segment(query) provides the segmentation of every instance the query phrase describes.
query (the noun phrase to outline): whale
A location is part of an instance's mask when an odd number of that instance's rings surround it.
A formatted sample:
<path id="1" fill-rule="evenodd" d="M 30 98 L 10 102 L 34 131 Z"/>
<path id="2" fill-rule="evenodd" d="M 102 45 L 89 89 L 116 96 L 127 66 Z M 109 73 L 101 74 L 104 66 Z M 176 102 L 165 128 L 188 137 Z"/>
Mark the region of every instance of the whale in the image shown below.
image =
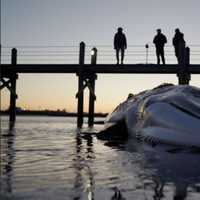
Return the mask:
<path id="1" fill-rule="evenodd" d="M 131 95 L 123 102 L 118 105 L 106 118 L 104 127 L 99 136 L 100 139 L 106 137 L 112 134 L 113 137 L 138 139 L 136 140 L 144 142 L 154 145 L 162 144 L 187 147 L 200 148 L 200 90 L 198 87 L 187 85 L 183 85 L 163 84 L 150 90 L 146 90 L 135 95 Z"/>
<path id="2" fill-rule="evenodd" d="M 200 89 L 194 86 L 184 85 L 163 84 L 150 90 L 146 90 L 135 95 L 130 95 L 122 102 L 106 117 L 104 126 L 102 130 L 96 134 L 97 138 L 106 141 L 105 144 L 111 146 L 117 146 L 117 151 L 129 152 L 123 154 L 123 159 L 128 160 L 129 166 L 133 170 L 134 176 L 137 176 L 145 186 L 146 181 L 151 183 L 154 191 L 154 198 L 161 199 L 164 195 L 168 195 L 169 185 L 172 190 L 174 199 L 185 199 L 189 194 L 189 187 L 197 196 L 199 192 L 200 173 L 199 169 L 200 159 L 199 155 L 200 151 Z"/>

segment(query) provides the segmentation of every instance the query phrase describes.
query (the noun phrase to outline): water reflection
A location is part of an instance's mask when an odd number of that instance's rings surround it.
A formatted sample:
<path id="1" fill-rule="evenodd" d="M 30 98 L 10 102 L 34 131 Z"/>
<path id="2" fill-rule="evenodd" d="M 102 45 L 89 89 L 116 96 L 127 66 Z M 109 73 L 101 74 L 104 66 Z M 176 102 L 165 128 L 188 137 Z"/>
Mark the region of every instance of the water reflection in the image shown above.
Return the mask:
<path id="1" fill-rule="evenodd" d="M 183 182 L 181 183 L 174 183 L 174 187 L 175 187 L 174 189 L 173 200 L 183 200 L 187 198 L 187 190 L 189 186 L 189 185 Z M 156 181 L 154 191 L 155 193 L 153 197 L 154 200 L 158 200 L 165 199 L 164 190 L 164 186 L 168 184 L 167 183 L 157 182 Z"/>
<path id="2" fill-rule="evenodd" d="M 89 164 L 91 163 L 94 156 L 93 144 L 93 140 L 92 136 L 88 135 L 87 137 L 84 137 L 84 140 L 86 140 L 86 148 L 83 147 L 83 139 L 79 130 L 77 130 L 76 141 L 76 158 L 74 164 L 75 170 L 76 175 L 74 185 L 74 189 L 76 193 L 76 195 L 73 200 L 77 200 L 81 199 L 84 192 L 87 193 L 87 199 L 90 200 L 94 200 L 94 176 Z M 84 152 L 84 149 L 86 149 L 86 152 Z"/>
<path id="3" fill-rule="evenodd" d="M 116 187 L 114 189 L 114 194 L 111 198 L 111 200 L 126 200 L 123 196 L 120 190 Z"/>
<path id="4" fill-rule="evenodd" d="M 12 193 L 12 189 L 13 171 L 13 167 L 15 156 L 14 141 L 15 143 L 15 130 L 14 123 L 10 122 L 9 124 L 9 128 L 1 135 L 1 152 L 2 160 L 1 164 L 2 174 L 1 179 L 3 179 L 5 180 L 1 182 L 5 183 L 5 185 L 2 184 L 2 192 L 5 193 L 10 194 Z"/>
<path id="5" fill-rule="evenodd" d="M 34 132 L 32 131 L 38 124 L 26 126 L 27 122 L 25 122 L 25 128 L 18 122 L 16 126 L 4 126 L 3 132 L 1 136 L 3 146 L 1 148 L 3 157 L 1 160 L 2 177 L 0 177 L 1 189 L 0 200 L 3 194 L 3 199 L 12 197 L 17 199 L 20 194 L 25 199 L 55 199 L 96 200 L 104 199 L 108 200 L 151 199 L 157 200 L 176 199 L 199 199 L 200 194 L 200 172 L 199 168 L 200 162 L 200 157 L 198 151 L 186 149 L 165 147 L 161 146 L 150 146 L 129 140 L 124 143 L 120 142 L 118 146 L 116 142 L 107 142 L 108 146 L 91 134 L 83 134 L 79 131 L 65 134 L 65 129 L 55 129 L 55 121 L 53 120 L 51 129 L 46 130 L 47 124 L 41 125 L 39 129 Z M 63 127 L 67 126 L 63 122 Z M 57 130 L 58 134 L 54 134 Z"/>
<path id="6" fill-rule="evenodd" d="M 76 196 L 72 199 L 77 200 L 82 199 L 95 200 L 95 178 L 93 170 L 91 166 L 92 166 L 95 159 L 94 143 L 93 140 L 94 140 L 93 135 L 89 134 L 81 134 L 81 132 L 77 131 L 76 140 L 76 158 L 74 161 L 74 167 L 76 171 L 76 175 L 74 185 L 74 191 L 76 192 Z M 120 190 L 116 187 L 114 187 L 113 190 L 113 195 L 108 199 L 115 200 L 126 200 L 123 196 Z M 98 200 L 99 196 L 97 196 Z"/>
<path id="7" fill-rule="evenodd" d="M 155 180 L 154 182 L 155 184 L 154 190 L 155 194 L 153 195 L 153 199 L 156 200 L 161 200 L 164 196 L 163 192 L 164 184 L 163 182 Z"/>
<path id="8" fill-rule="evenodd" d="M 199 168 L 200 160 L 199 151 L 195 151 L 191 148 L 182 148 L 164 145 L 153 146 L 141 143 L 140 145 L 136 144 L 137 150 L 142 156 L 140 162 L 140 169 L 145 173 L 144 179 L 149 179 L 153 180 L 154 184 L 154 192 L 153 199 L 156 200 L 165 199 L 165 192 L 164 188 L 169 186 L 173 184 L 174 189 L 173 200 L 183 200 L 187 198 L 188 194 L 188 188 L 195 188 L 195 185 L 200 183 L 200 172 Z M 129 141 L 127 146 L 132 145 L 137 142 L 133 140 L 131 145 Z M 127 147 L 127 150 L 131 150 L 132 148 Z M 196 190 L 196 192 L 200 192 Z"/>

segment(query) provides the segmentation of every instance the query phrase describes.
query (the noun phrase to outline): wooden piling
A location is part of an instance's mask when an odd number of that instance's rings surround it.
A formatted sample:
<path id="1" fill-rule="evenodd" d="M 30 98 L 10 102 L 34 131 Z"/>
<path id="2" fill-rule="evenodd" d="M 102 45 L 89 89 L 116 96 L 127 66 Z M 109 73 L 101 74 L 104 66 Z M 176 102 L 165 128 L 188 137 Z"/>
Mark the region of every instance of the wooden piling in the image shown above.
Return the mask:
<path id="1" fill-rule="evenodd" d="M 2 54 L 1 56 L 2 49 L 2 45 L 0 43 L 0 65 L 2 62 L 1 63 Z M 1 70 L 0 73 L 1 75 Z"/>
<path id="2" fill-rule="evenodd" d="M 95 46 L 91 51 L 91 65 L 96 65 L 97 57 L 97 49 Z"/>
<path id="3" fill-rule="evenodd" d="M 11 54 L 11 63 L 12 65 L 16 65 L 17 63 L 17 49 L 15 48 L 13 48 Z"/>
<path id="4" fill-rule="evenodd" d="M 97 79 L 97 75 L 95 74 L 90 74 L 89 77 L 90 90 L 89 95 L 89 104 L 88 121 L 88 127 L 93 126 L 94 122 L 94 104 L 96 99 L 95 92 L 95 80 Z M 96 65 L 97 59 L 97 49 L 94 47 L 91 51 L 91 65 Z"/>
<path id="5" fill-rule="evenodd" d="M 97 79 L 97 75 L 96 74 L 92 74 L 90 77 L 89 81 L 91 88 L 89 95 L 89 107 L 88 122 L 88 126 L 93 126 L 94 124 L 94 106 L 96 98 L 95 93 L 95 80 Z"/>
<path id="6" fill-rule="evenodd" d="M 14 76 L 10 78 L 11 80 L 11 87 L 12 91 L 14 91 L 14 93 L 12 92 L 10 92 L 10 114 L 9 112 L 10 116 L 10 121 L 14 122 L 16 118 L 16 94 L 15 96 L 16 92 L 16 77 Z"/>
<path id="7" fill-rule="evenodd" d="M 83 41 L 80 43 L 79 56 L 79 63 L 80 65 L 84 65 L 85 57 L 85 43 Z"/>
<path id="8" fill-rule="evenodd" d="M 190 74 L 188 68 L 188 67 L 190 63 L 190 51 L 189 47 L 186 47 L 185 49 L 185 43 L 182 43 L 180 46 L 180 50 L 179 67 L 179 71 L 177 75 L 178 77 L 178 81 L 179 85 L 188 85 L 190 80 Z"/>
<path id="9" fill-rule="evenodd" d="M 11 88 L 10 93 L 10 103 L 9 116 L 9 120 L 12 122 L 14 122 L 16 118 L 16 97 L 17 99 L 16 90 L 16 80 L 18 77 L 19 76 L 15 73 L 10 75 L 10 85 L 11 83 L 10 88 Z M 11 59 L 11 63 L 14 67 L 17 63 L 17 49 L 13 48 L 15 49 L 12 49 Z"/>
<path id="10" fill-rule="evenodd" d="M 81 70 L 77 73 L 78 77 L 78 96 L 77 94 L 78 101 L 77 116 L 78 114 L 77 119 L 77 127 L 81 128 L 83 124 L 83 113 L 84 97 L 84 90 L 83 92 L 84 82 L 83 84 L 84 80 L 83 71 Z M 82 67 L 84 65 L 85 53 L 85 43 L 83 42 L 80 43 L 79 59 L 79 63 Z"/>
<path id="11" fill-rule="evenodd" d="M 185 60 L 186 66 L 186 71 L 185 80 L 185 84 L 189 85 L 190 79 L 191 81 L 191 76 L 189 71 L 188 68 L 190 64 L 190 48 L 188 47 L 186 47 L 185 51 L 187 52 L 185 54 L 186 58 L 185 56 L 186 62 Z"/>

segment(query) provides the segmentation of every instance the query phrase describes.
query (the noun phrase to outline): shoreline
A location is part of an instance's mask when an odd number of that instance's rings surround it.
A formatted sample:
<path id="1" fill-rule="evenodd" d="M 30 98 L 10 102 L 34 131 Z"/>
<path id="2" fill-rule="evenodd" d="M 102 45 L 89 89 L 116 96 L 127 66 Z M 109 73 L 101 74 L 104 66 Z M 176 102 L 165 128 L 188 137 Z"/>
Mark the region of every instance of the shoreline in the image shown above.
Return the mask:
<path id="1" fill-rule="evenodd" d="M 52 116 L 69 117 L 77 117 L 77 113 L 71 112 L 54 111 L 16 111 L 16 115 L 21 116 Z M 104 118 L 109 114 L 107 113 L 96 113 L 95 112 L 94 117 L 100 117 Z M 0 115 L 9 115 L 9 111 L 0 111 Z M 84 117 L 88 117 L 88 113 L 84 113 Z"/>

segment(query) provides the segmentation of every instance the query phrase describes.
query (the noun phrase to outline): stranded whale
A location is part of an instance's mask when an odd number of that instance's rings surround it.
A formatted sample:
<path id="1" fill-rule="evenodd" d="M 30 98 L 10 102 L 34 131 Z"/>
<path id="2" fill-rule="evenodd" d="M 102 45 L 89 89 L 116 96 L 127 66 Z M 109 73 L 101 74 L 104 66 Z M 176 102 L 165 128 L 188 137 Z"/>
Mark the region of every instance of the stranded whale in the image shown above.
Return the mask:
<path id="1" fill-rule="evenodd" d="M 112 132 L 112 134 L 116 134 L 121 137 L 136 138 L 154 145 L 160 144 L 174 145 L 192 147 L 200 147 L 200 90 L 196 87 L 185 85 L 181 85 L 163 84 L 153 89 L 142 92 L 136 95 L 131 96 L 117 107 L 111 114 L 109 114 L 105 122 L 105 128 L 103 133 L 107 132 L 107 136 Z M 98 137 L 103 138 L 105 134 L 100 134 Z M 117 127 L 114 132 L 110 130 L 115 127 Z"/>
<path id="2" fill-rule="evenodd" d="M 198 168 L 200 161 L 199 155 L 200 149 L 200 89 L 190 86 L 177 86 L 170 84 L 163 84 L 153 89 L 142 92 L 136 95 L 131 96 L 126 100 L 116 107 L 114 111 L 106 117 L 104 130 L 97 134 L 98 138 L 106 140 L 109 145 L 116 145 L 128 152 L 132 152 L 132 154 L 123 154 L 123 156 L 127 156 L 129 165 L 133 161 L 133 169 L 145 186 L 145 181 L 150 181 L 155 185 L 154 192 L 154 199 L 161 199 L 165 193 L 165 185 L 169 190 L 169 185 L 173 186 L 174 190 L 174 199 L 186 199 L 189 186 L 194 191 L 199 191 L 200 173 Z M 121 141 L 126 145 L 119 145 Z"/>

